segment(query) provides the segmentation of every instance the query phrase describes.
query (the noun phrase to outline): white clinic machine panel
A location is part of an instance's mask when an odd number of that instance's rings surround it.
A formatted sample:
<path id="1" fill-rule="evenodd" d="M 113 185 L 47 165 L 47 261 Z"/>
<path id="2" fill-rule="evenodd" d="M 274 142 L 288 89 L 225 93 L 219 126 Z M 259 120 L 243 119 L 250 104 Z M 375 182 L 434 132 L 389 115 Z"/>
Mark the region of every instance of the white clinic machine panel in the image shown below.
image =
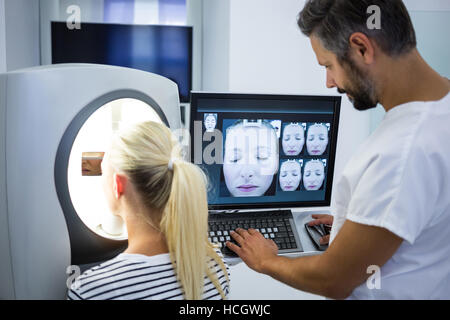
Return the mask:
<path id="1" fill-rule="evenodd" d="M 72 265 L 87 266 L 112 258 L 127 247 L 127 235 L 123 224 L 110 214 L 103 196 L 101 181 L 100 163 L 113 134 L 122 128 L 137 122 L 150 120 L 164 123 L 174 131 L 181 128 L 179 97 L 177 85 L 170 80 L 157 75 L 132 69 L 99 65 L 77 64 L 68 64 L 39 67 L 0 74 L 0 290 L 0 299 L 64 299 L 66 292 L 67 268 Z"/>

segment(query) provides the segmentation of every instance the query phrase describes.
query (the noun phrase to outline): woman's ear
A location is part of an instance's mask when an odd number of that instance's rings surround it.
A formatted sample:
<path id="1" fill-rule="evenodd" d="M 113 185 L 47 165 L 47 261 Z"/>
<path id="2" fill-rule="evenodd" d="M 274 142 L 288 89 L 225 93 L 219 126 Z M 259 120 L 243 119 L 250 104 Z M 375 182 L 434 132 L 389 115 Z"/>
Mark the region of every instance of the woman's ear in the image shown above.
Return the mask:
<path id="1" fill-rule="evenodd" d="M 349 39 L 350 50 L 352 51 L 354 57 L 363 63 L 368 65 L 373 63 L 374 61 L 375 48 L 373 43 L 365 34 L 360 32 L 356 32 L 351 35 Z"/>
<path id="2" fill-rule="evenodd" d="M 125 193 L 125 189 L 127 184 L 127 178 L 125 175 L 114 173 L 113 176 L 113 185 L 114 195 L 117 200 Z"/>

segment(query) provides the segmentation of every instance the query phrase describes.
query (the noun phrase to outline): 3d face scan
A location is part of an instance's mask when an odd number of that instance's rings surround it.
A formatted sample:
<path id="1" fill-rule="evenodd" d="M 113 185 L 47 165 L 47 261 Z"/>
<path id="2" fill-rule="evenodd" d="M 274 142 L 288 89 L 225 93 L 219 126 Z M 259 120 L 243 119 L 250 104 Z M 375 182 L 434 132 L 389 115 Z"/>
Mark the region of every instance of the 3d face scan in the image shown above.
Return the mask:
<path id="1" fill-rule="evenodd" d="M 213 114 L 211 113 L 209 114 L 205 114 L 204 119 L 204 123 L 206 131 L 207 132 L 213 132 L 216 127 L 217 123 L 217 114 Z"/>
<path id="2" fill-rule="evenodd" d="M 278 168 L 279 161 L 278 142 L 276 131 L 269 122 L 261 120 L 255 121 L 239 120 L 226 130 L 223 170 L 226 185 L 228 190 L 233 197 L 255 197 L 264 195 L 271 185 Z"/>
<path id="3" fill-rule="evenodd" d="M 323 161 L 317 160 L 311 160 L 306 162 L 304 166 L 303 177 L 303 183 L 306 190 L 310 191 L 314 191 L 318 190 L 322 187 L 325 177 L 325 166 Z"/>
<path id="4" fill-rule="evenodd" d="M 305 135 L 303 126 L 297 123 L 292 123 L 285 126 L 283 131 L 282 142 L 282 146 L 284 154 L 291 156 L 295 156 L 299 155 L 303 148 L 305 140 Z"/>
<path id="5" fill-rule="evenodd" d="M 301 165 L 299 161 L 293 160 L 287 160 L 282 163 L 280 168 L 279 175 L 279 180 L 280 188 L 284 191 L 295 191 L 299 187 L 301 179 Z"/>
<path id="6" fill-rule="evenodd" d="M 326 150 L 328 143 L 328 128 L 325 124 L 317 123 L 312 125 L 308 128 L 307 135 L 306 143 L 307 149 L 309 155 L 323 155 Z"/>

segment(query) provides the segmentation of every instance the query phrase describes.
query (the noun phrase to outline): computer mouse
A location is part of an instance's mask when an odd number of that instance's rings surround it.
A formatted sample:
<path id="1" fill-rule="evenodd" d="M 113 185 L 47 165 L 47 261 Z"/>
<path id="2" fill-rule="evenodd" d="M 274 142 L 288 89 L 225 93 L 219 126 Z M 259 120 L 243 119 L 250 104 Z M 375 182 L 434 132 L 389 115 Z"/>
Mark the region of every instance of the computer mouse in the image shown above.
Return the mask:
<path id="1" fill-rule="evenodd" d="M 309 223 L 306 223 L 305 226 L 306 230 L 312 241 L 318 250 L 323 251 L 324 251 L 328 248 L 328 244 L 324 245 L 320 244 L 320 239 L 325 236 L 329 234 L 329 231 L 325 229 L 325 226 L 321 224 L 319 225 L 309 226 Z"/>

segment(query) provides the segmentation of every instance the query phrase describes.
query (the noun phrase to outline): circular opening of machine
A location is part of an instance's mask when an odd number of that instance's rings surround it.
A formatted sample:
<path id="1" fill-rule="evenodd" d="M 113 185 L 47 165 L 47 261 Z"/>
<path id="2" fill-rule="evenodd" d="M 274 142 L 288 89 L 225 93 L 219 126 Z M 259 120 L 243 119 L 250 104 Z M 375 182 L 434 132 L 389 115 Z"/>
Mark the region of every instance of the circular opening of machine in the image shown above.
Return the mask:
<path id="1" fill-rule="evenodd" d="M 127 240 L 127 232 L 121 218 L 113 215 L 110 211 L 104 195 L 102 183 L 101 162 L 114 134 L 123 128 L 144 121 L 153 121 L 162 123 L 160 116 L 152 107 L 143 101 L 131 98 L 122 98 L 107 103 L 99 108 L 88 118 L 79 131 L 74 141 L 69 158 L 67 174 L 68 189 L 73 206 L 79 217 L 90 230 L 103 237 L 114 240 Z"/>

